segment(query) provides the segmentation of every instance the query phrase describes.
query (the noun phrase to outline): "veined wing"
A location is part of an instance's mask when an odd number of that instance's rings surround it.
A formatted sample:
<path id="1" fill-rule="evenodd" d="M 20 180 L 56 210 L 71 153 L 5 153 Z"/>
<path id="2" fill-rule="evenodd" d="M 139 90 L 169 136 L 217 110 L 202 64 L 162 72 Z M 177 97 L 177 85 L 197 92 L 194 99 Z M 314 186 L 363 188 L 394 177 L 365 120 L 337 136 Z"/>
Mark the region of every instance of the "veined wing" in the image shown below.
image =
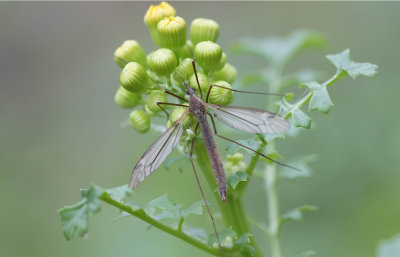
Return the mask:
<path id="1" fill-rule="evenodd" d="M 136 165 L 133 169 L 129 185 L 130 189 L 136 188 L 140 182 L 141 182 L 148 176 L 157 168 L 161 165 L 161 164 L 173 150 L 177 145 L 183 133 L 182 121 L 188 113 L 187 110 L 182 116 L 171 125 L 148 149 L 143 155 Z"/>
<path id="2" fill-rule="evenodd" d="M 255 133 L 278 133 L 286 131 L 289 127 L 289 122 L 285 119 L 277 114 L 273 113 L 263 110 L 253 108 L 249 108 L 236 106 L 224 106 L 212 104 L 207 104 L 207 107 L 211 109 L 215 112 L 215 116 L 222 122 L 231 127 L 240 130 Z"/>

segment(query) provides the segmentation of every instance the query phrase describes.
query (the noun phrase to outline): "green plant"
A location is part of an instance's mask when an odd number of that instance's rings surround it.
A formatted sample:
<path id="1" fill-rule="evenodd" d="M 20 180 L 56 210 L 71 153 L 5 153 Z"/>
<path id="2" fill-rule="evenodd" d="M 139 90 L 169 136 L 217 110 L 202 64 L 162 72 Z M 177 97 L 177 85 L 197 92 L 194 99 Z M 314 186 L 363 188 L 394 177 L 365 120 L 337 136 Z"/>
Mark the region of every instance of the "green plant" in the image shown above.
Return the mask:
<path id="1" fill-rule="evenodd" d="M 377 66 L 369 63 L 359 63 L 351 61 L 348 50 L 326 57 L 337 69 L 335 74 L 323 83 L 314 82 L 322 78 L 321 74 L 313 70 L 302 70 L 288 74 L 284 72 L 288 64 L 297 54 L 307 49 L 314 49 L 323 46 L 324 38 L 317 33 L 306 31 L 299 31 L 292 34 L 287 38 L 243 39 L 232 46 L 231 54 L 250 54 L 263 58 L 269 66 L 244 76 L 236 85 L 236 69 L 226 61 L 228 56 L 216 42 L 219 34 L 219 25 L 211 20 L 197 19 L 191 24 L 190 37 L 195 44 L 186 40 L 186 22 L 181 18 L 176 16 L 176 10 L 165 2 L 157 6 L 150 7 L 145 17 L 145 22 L 155 43 L 162 48 L 147 55 L 136 41 L 128 40 L 115 51 L 114 59 L 123 69 L 121 73 L 121 86 L 116 93 L 115 100 L 121 108 L 137 108 L 130 114 L 130 120 L 134 128 L 142 134 L 156 127 L 151 122 L 164 114 L 155 102 L 164 102 L 168 99 L 154 84 L 151 79 L 178 95 L 183 96 L 185 92 L 181 82 L 186 78 L 192 81 L 191 85 L 195 86 L 190 58 L 193 52 L 199 66 L 200 87 L 205 90 L 213 81 L 237 89 L 251 84 L 262 83 L 267 87 L 267 92 L 278 93 L 285 92 L 285 96 L 275 103 L 279 108 L 279 113 L 291 121 L 293 129 L 285 134 L 264 135 L 259 133 L 239 142 L 261 152 L 267 152 L 269 157 L 276 159 L 281 158 L 276 147 L 278 139 L 295 135 L 303 129 L 311 129 L 311 119 L 303 109 L 307 105 L 309 111 L 318 110 L 327 115 L 333 104 L 328 92 L 328 88 L 348 75 L 353 78 L 363 75 L 371 78 L 376 74 Z M 219 211 L 225 228 L 218 233 L 227 256 L 264 256 L 251 232 L 249 223 L 253 223 L 268 235 L 270 242 L 271 257 L 283 257 L 280 239 L 281 226 L 288 220 L 302 220 L 304 212 L 315 211 L 317 207 L 308 205 L 296 208 L 284 214 L 280 212 L 277 187 L 279 179 L 293 179 L 310 176 L 311 171 L 307 164 L 314 159 L 312 155 L 300 157 L 289 164 L 302 169 L 298 171 L 278 166 L 235 145 L 230 145 L 227 149 L 227 159 L 225 163 L 228 188 L 226 203 L 222 202 L 216 190 L 217 186 L 203 142 L 198 138 L 195 149 L 196 161 L 212 192 L 217 205 L 214 209 Z M 59 209 L 65 237 L 70 240 L 76 232 L 82 236 L 87 232 L 90 216 L 100 211 L 100 203 L 104 202 L 121 210 L 120 217 L 133 216 L 202 250 L 216 256 L 221 255 L 215 234 L 200 234 L 188 225 L 186 218 L 190 215 L 202 215 L 204 202 L 201 200 L 186 208 L 169 200 L 166 195 L 157 198 L 144 205 L 123 201 L 132 192 L 126 185 L 108 190 L 92 184 L 88 189 L 81 192 L 81 202 Z M 267 192 L 269 216 L 268 227 L 252 218 L 244 211 L 242 199 L 251 178 L 262 178 Z M 233 94 L 215 87 L 210 93 L 213 103 L 228 104 L 233 100 Z M 191 127 L 181 140 L 180 149 L 183 154 L 188 154 L 188 143 L 195 136 Z M 167 109 L 170 113 L 169 125 L 184 111 L 180 108 Z M 302 97 L 298 97 L 290 91 L 297 85 L 304 89 Z M 309 256 L 314 253 L 308 250 L 300 256 Z M 271 111 L 275 106 L 270 105 L 265 107 Z M 141 100 L 146 95 L 146 101 Z"/>

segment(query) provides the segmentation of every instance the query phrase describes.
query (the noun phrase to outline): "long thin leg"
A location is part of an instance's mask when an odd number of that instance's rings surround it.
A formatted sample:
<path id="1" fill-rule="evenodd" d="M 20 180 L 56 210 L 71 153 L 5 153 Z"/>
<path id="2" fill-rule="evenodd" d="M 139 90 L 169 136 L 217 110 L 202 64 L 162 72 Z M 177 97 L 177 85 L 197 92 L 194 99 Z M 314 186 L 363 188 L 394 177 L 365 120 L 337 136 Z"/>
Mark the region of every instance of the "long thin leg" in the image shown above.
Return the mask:
<path id="1" fill-rule="evenodd" d="M 204 202 L 210 217 L 215 234 L 223 257 L 225 257 L 224 251 L 221 244 L 219 237 L 214 220 L 214 219 L 208 204 L 205 198 L 204 193 L 200 184 L 200 183 L 195 167 L 193 160 L 193 155 L 194 143 L 196 138 L 195 136 L 192 140 L 190 154 L 190 159 L 195 176 L 200 191 Z M 197 122 L 194 133 L 196 136 L 199 125 Z"/>
<path id="2" fill-rule="evenodd" d="M 156 102 L 157 106 L 167 115 L 167 120 L 169 117 L 169 113 L 160 105 L 166 105 L 177 106 L 188 107 L 187 105 L 179 104 L 164 102 Z"/>
<path id="3" fill-rule="evenodd" d="M 194 72 L 196 79 L 198 87 L 200 94 L 200 99 L 204 98 L 203 97 L 202 91 L 200 85 L 197 73 L 197 71 L 195 63 L 195 59 L 192 59 L 192 64 L 194 71 Z"/>
<path id="4" fill-rule="evenodd" d="M 188 102 L 189 102 L 188 100 L 184 99 L 184 98 L 177 95 L 161 87 L 154 79 L 150 78 L 155 85 L 161 89 L 159 90 L 161 90 L 165 93 L 173 96 L 183 101 Z"/>
<path id="5" fill-rule="evenodd" d="M 283 96 L 282 94 L 278 94 L 262 92 L 247 91 L 239 90 L 228 88 L 221 86 L 213 84 L 211 84 L 208 90 L 206 98 L 206 103 L 208 103 L 209 94 L 210 94 L 212 87 L 217 87 L 232 91 L 242 93 L 257 94 L 268 95 L 279 96 Z"/>
<path id="6" fill-rule="evenodd" d="M 299 171 L 301 171 L 301 169 L 296 168 L 287 164 L 277 161 L 255 150 L 244 145 L 233 140 L 218 134 L 213 116 L 209 113 L 208 112 L 206 113 L 210 116 L 214 130 L 214 134 L 219 137 L 229 141 L 247 149 L 254 152 L 254 153 L 258 154 L 263 157 L 269 160 L 282 166 L 286 167 Z"/>

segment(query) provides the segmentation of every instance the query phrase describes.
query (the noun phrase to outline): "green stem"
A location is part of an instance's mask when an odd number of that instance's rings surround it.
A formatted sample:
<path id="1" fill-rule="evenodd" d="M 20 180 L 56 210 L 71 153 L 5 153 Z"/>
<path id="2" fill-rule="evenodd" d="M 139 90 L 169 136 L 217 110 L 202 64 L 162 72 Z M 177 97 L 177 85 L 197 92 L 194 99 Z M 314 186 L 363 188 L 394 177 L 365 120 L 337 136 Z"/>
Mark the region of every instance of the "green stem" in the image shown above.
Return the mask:
<path id="1" fill-rule="evenodd" d="M 196 239 L 185 233 L 179 228 L 173 228 L 162 223 L 149 216 L 145 213 L 143 209 L 135 210 L 130 206 L 122 203 L 111 198 L 110 198 L 108 194 L 103 194 L 98 198 L 105 202 L 142 220 L 151 225 L 188 243 L 210 254 L 217 256 L 221 256 L 220 249 L 216 248 L 211 248 L 205 243 Z M 230 253 L 234 254 L 237 250 L 224 249 L 224 251 Z"/>
<path id="2" fill-rule="evenodd" d="M 197 157 L 197 161 L 201 170 L 203 174 L 206 179 L 208 185 L 213 193 L 214 200 L 217 204 L 222 216 L 225 227 L 231 227 L 239 236 L 245 233 L 251 233 L 247 219 L 242 205 L 241 194 L 238 194 L 228 189 L 226 202 L 225 203 L 221 200 L 217 189 L 217 185 L 203 141 L 200 139 L 196 144 L 195 153 Z M 255 250 L 255 256 L 262 257 L 263 255 L 258 246 L 254 240 L 252 240 L 251 245 Z M 249 253 L 242 252 L 242 256 L 248 256 Z"/>
<path id="3" fill-rule="evenodd" d="M 280 241 L 280 223 L 279 202 L 277 188 L 277 184 L 278 178 L 277 180 L 276 166 L 275 164 L 267 165 L 266 170 L 265 186 L 267 191 L 269 219 L 269 231 L 271 250 L 271 257 L 282 257 L 282 253 Z"/>

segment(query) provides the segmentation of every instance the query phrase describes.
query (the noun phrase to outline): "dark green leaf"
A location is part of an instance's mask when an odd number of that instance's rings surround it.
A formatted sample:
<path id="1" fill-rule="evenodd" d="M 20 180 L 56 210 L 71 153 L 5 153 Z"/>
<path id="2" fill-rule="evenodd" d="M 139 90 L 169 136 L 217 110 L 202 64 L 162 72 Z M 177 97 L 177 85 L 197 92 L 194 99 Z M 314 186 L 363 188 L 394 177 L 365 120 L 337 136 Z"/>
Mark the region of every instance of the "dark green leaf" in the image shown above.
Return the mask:
<path id="1" fill-rule="evenodd" d="M 363 75 L 372 78 L 376 75 L 378 67 L 377 65 L 365 62 L 366 63 L 358 63 L 350 60 L 350 51 L 351 50 L 347 49 L 342 52 L 334 55 L 327 55 L 327 57 L 337 68 L 339 74 L 341 70 L 342 71 L 345 71 L 354 79 L 360 75 Z"/>
<path id="2" fill-rule="evenodd" d="M 75 205 L 67 206 L 58 210 L 59 215 L 60 215 L 63 227 L 64 235 L 67 240 L 71 240 L 76 232 L 81 236 L 83 236 L 87 233 L 89 224 L 88 225 L 90 216 L 96 213 L 100 210 L 100 202 L 98 198 L 103 192 L 103 190 L 95 185 L 91 185 L 88 190 L 81 190 L 81 201 Z"/>
<path id="3" fill-rule="evenodd" d="M 237 239 L 237 235 L 236 234 L 232 229 L 231 227 L 218 232 L 218 235 L 222 246 L 230 245 Z M 209 247 L 218 246 L 218 241 L 216 236 L 215 233 L 211 233 L 213 234 L 208 235 L 208 243 Z"/>
<path id="4" fill-rule="evenodd" d="M 248 176 L 245 172 L 239 171 L 230 175 L 227 180 L 228 185 L 233 189 L 235 189 L 239 183 L 240 182 L 247 181 Z"/>
<path id="5" fill-rule="evenodd" d="M 388 240 L 383 241 L 379 243 L 377 257 L 395 257 L 399 256 L 400 252 L 400 234 L 398 234 L 398 235 Z"/>
<path id="6" fill-rule="evenodd" d="M 303 213 L 306 212 L 314 212 L 318 210 L 319 209 L 315 206 L 309 205 L 306 205 L 299 207 L 292 210 L 282 215 L 282 218 L 281 223 L 283 223 L 290 220 L 298 221 L 302 221 L 303 219 Z"/>
<path id="7" fill-rule="evenodd" d="M 309 155 L 305 156 L 300 156 L 295 159 L 288 162 L 288 164 L 301 170 L 296 170 L 285 167 L 282 167 L 282 169 L 279 174 L 282 178 L 283 177 L 293 180 L 299 178 L 308 178 L 312 176 L 312 172 L 310 167 L 309 167 L 308 163 L 315 161 L 317 157 L 316 155 Z"/>
<path id="8" fill-rule="evenodd" d="M 324 84 L 322 85 L 316 82 L 309 82 L 299 85 L 302 86 L 307 86 L 312 93 L 312 96 L 309 105 L 309 109 L 310 111 L 317 110 L 321 111 L 322 113 L 327 114 L 330 110 L 333 105 L 327 90 L 327 86 Z"/>

